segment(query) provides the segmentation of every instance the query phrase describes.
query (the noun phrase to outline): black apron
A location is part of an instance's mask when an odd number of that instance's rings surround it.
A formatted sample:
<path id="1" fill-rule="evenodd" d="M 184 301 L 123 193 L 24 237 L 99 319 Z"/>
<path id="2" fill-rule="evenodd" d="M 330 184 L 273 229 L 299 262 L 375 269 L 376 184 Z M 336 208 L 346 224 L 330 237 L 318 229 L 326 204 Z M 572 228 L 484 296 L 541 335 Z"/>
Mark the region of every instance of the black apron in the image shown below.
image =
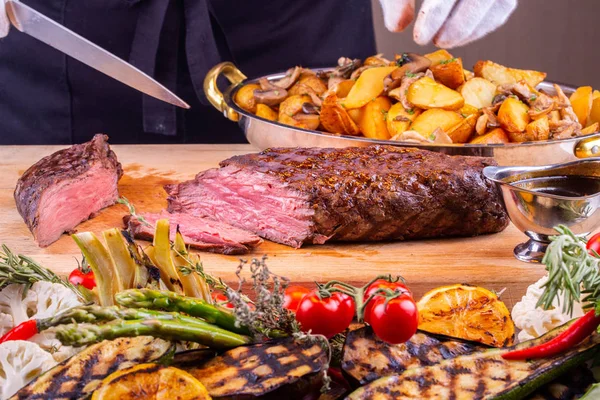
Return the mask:
<path id="1" fill-rule="evenodd" d="M 246 142 L 238 125 L 225 118 L 208 103 L 202 92 L 202 82 L 207 71 L 217 63 L 226 60 L 233 61 L 249 78 L 285 70 L 292 66 L 320 67 L 334 65 L 340 56 L 363 58 L 376 52 L 370 0 L 81 0 L 21 0 L 44 14 L 135 65 L 161 82 L 191 105 L 191 110 L 182 110 L 144 95 L 14 29 L 0 43 L 0 144 L 66 144 L 87 141 L 97 132 L 109 134 L 111 143 L 239 143 Z"/>

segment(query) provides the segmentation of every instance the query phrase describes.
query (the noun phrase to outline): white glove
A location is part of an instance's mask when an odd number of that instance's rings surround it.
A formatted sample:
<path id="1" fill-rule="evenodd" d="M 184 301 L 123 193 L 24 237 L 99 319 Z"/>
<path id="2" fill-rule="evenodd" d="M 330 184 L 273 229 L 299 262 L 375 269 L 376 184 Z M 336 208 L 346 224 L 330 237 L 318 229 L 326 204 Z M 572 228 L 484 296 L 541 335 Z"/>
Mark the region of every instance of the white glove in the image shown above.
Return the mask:
<path id="1" fill-rule="evenodd" d="M 5 8 L 5 2 L 4 0 L 0 0 L 0 38 L 7 36 L 10 28 L 10 24 Z"/>
<path id="2" fill-rule="evenodd" d="M 482 37 L 495 30 L 506 22 L 508 18 L 517 6 L 517 0 L 424 0 L 415 23 L 413 35 L 415 42 L 421 45 L 425 45 L 432 41 L 436 46 L 444 48 L 451 48 L 465 45 Z M 389 30 L 393 32 L 399 32 L 403 30 L 411 23 L 414 18 L 415 0 L 380 0 L 383 9 L 385 26 Z"/>

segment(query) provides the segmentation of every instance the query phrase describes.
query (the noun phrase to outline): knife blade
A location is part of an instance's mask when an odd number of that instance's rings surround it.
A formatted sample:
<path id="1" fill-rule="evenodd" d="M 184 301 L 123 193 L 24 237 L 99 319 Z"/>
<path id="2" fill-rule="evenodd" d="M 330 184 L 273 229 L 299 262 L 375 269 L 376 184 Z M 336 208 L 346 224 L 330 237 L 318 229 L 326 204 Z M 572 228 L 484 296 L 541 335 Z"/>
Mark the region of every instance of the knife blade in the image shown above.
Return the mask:
<path id="1" fill-rule="evenodd" d="M 6 5 L 6 11 L 11 23 L 16 29 L 33 37 L 51 46 L 93 68 L 119 81 L 148 95 L 182 108 L 189 109 L 190 106 L 162 85 L 142 71 L 107 51 L 28 6 L 17 1 L 7 0 Z"/>

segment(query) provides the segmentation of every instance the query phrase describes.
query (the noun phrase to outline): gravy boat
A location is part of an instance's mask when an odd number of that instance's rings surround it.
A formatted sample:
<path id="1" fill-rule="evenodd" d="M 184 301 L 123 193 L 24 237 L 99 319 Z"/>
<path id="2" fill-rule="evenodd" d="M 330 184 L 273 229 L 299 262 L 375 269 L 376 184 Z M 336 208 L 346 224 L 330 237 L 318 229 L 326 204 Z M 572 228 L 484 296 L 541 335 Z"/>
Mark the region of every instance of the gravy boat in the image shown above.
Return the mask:
<path id="1" fill-rule="evenodd" d="M 514 254 L 517 259 L 527 262 L 540 262 L 550 241 L 549 237 L 558 233 L 553 228 L 561 224 L 567 226 L 577 235 L 587 235 L 600 226 L 600 158 L 587 159 L 560 164 L 536 167 L 508 167 L 494 166 L 484 168 L 483 174 L 497 185 L 502 195 L 502 201 L 512 223 L 529 237 L 528 241 L 515 246 Z"/>

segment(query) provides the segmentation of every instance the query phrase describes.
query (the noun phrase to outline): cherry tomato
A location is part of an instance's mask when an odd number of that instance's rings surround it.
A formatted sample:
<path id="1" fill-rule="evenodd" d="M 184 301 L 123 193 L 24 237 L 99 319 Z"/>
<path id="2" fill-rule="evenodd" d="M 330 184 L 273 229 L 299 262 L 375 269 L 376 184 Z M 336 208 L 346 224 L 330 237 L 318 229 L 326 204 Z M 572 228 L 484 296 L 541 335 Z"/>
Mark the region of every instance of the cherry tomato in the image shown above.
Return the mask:
<path id="1" fill-rule="evenodd" d="M 216 305 L 226 308 L 233 309 L 234 307 L 233 303 L 228 302 L 228 299 L 226 295 L 222 293 L 218 292 L 211 292 L 211 297 Z"/>
<path id="2" fill-rule="evenodd" d="M 416 333 L 418 326 L 418 313 L 415 301 L 407 294 L 403 294 L 386 302 L 384 297 L 378 297 L 373 299 L 374 303 L 372 308 L 370 309 L 369 322 L 375 334 L 382 340 L 392 344 L 404 343 L 408 340 Z"/>
<path id="3" fill-rule="evenodd" d="M 349 296 L 345 294 L 336 292 L 327 297 L 321 298 L 317 289 L 315 289 L 303 297 L 296 312 L 296 318 L 304 331 L 310 331 L 314 334 L 320 334 L 329 338 L 345 330 L 350 324 L 354 316 L 355 309 L 354 300 Z"/>
<path id="4" fill-rule="evenodd" d="M 87 289 L 91 290 L 96 287 L 96 283 L 93 271 L 87 267 L 87 270 L 82 269 L 78 268 L 72 271 L 69 276 L 68 279 L 70 283 L 76 286 L 81 285 Z"/>
<path id="5" fill-rule="evenodd" d="M 590 254 L 595 255 L 593 252 L 594 251 L 599 254 L 600 254 L 600 233 L 598 233 L 590 238 L 588 241 L 586 246 L 590 253 Z"/>
<path id="6" fill-rule="evenodd" d="M 384 279 L 378 279 L 371 284 L 366 290 L 364 296 L 365 302 L 371 296 L 376 293 L 380 289 L 387 289 L 393 292 L 401 291 L 406 293 L 412 298 L 412 292 L 408 289 L 406 285 L 400 281 L 396 282 L 390 282 Z M 369 322 L 368 318 L 370 315 L 370 310 L 372 309 L 375 302 L 379 296 L 375 297 L 365 306 L 364 318 L 366 322 Z"/>
<path id="7" fill-rule="evenodd" d="M 284 295 L 284 300 L 283 307 L 291 311 L 296 311 L 302 299 L 306 294 L 310 293 L 311 290 L 305 287 L 299 286 L 290 286 L 285 289 Z"/>

